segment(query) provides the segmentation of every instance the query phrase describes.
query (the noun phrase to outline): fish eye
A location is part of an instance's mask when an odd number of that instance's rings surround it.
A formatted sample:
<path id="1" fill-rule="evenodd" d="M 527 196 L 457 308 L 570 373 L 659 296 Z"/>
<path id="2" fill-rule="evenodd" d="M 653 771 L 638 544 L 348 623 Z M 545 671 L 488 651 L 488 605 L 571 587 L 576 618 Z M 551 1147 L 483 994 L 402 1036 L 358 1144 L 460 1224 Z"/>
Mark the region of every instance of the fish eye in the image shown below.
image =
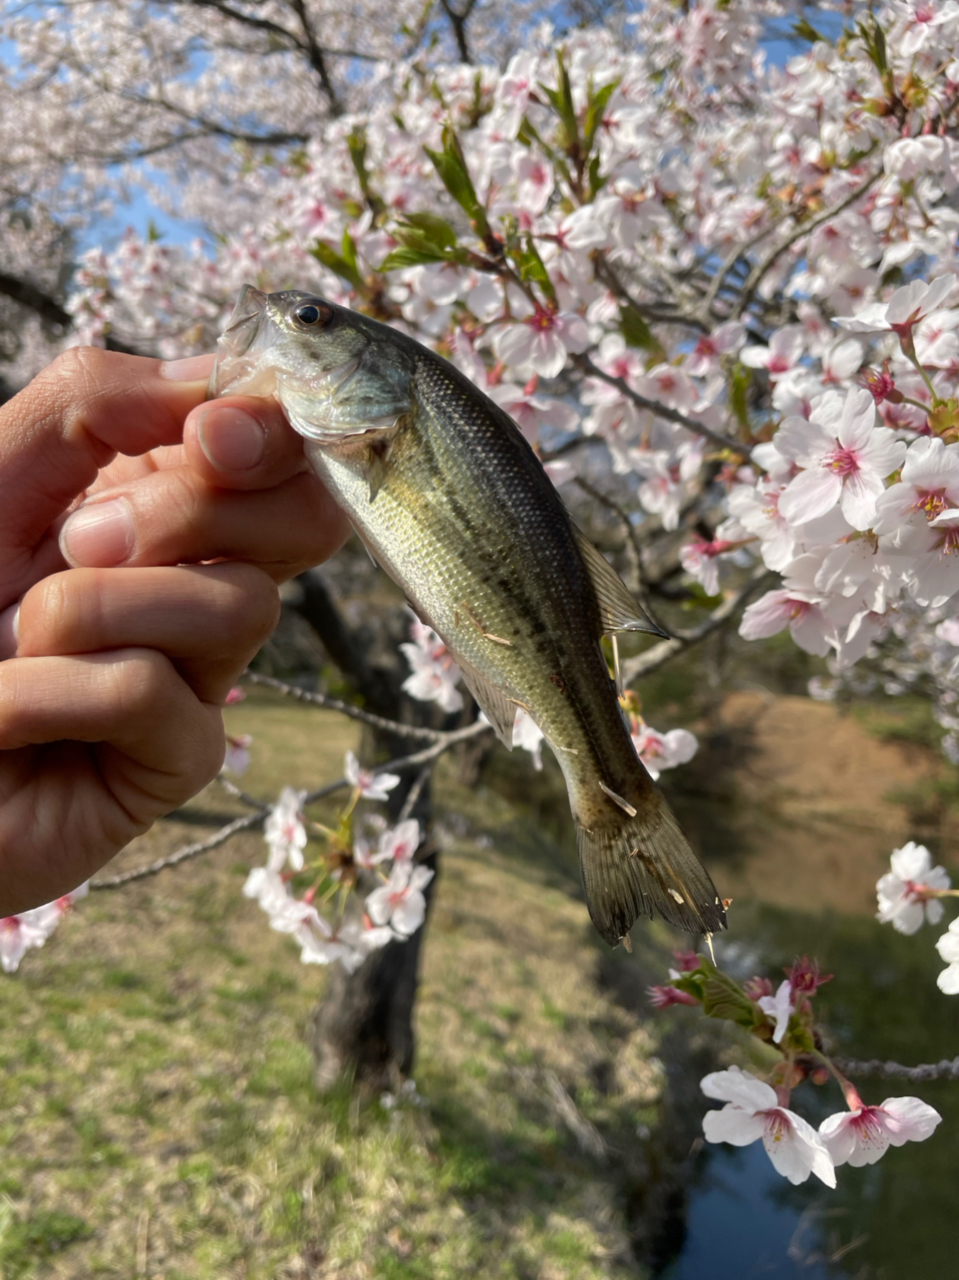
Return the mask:
<path id="1" fill-rule="evenodd" d="M 320 303 L 305 303 L 297 306 L 292 310 L 291 317 L 298 328 L 311 328 L 325 326 L 332 318 L 332 309 L 324 304 Z"/>

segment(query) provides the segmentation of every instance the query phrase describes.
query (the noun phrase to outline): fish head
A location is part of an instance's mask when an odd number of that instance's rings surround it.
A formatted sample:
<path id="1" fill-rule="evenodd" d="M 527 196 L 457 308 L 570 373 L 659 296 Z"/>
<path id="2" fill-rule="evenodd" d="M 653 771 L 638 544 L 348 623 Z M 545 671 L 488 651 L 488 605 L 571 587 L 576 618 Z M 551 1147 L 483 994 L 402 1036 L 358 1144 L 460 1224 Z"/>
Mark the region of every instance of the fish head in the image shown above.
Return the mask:
<path id="1" fill-rule="evenodd" d="M 316 295 L 294 290 L 266 293 L 250 285 L 244 287 L 218 345 L 217 357 L 208 390 L 210 398 L 230 394 L 276 396 L 293 427 L 304 437 L 327 442 L 351 435 L 389 429 L 412 408 L 412 380 L 416 363 L 398 335 L 388 327 Z"/>

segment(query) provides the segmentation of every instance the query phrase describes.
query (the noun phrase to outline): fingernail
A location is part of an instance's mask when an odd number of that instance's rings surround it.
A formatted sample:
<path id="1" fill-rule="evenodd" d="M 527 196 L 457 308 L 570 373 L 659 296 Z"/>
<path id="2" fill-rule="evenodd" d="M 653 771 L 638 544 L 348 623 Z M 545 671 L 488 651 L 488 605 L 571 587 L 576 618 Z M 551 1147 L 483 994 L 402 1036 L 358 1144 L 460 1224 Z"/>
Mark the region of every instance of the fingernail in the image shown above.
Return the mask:
<path id="1" fill-rule="evenodd" d="M 19 623 L 20 607 L 19 603 L 0 612 L 0 659 L 9 658 L 16 654 L 19 638 Z"/>
<path id="2" fill-rule="evenodd" d="M 75 567 L 109 567 L 123 563 L 133 552 L 135 541 L 133 514 L 128 502 L 124 498 L 83 506 L 70 516 L 60 530 L 59 543 L 64 557 Z"/>
<path id="3" fill-rule="evenodd" d="M 215 356 L 211 353 L 182 358 L 161 363 L 159 372 L 162 377 L 174 381 L 207 381 L 211 372 Z"/>
<path id="4" fill-rule="evenodd" d="M 202 411 L 198 424 L 198 436 L 201 447 L 206 458 L 215 469 L 222 472 L 247 470 L 255 466 L 262 458 L 265 447 L 265 434 L 262 425 L 251 415 L 236 408 L 224 406 L 211 406 Z"/>

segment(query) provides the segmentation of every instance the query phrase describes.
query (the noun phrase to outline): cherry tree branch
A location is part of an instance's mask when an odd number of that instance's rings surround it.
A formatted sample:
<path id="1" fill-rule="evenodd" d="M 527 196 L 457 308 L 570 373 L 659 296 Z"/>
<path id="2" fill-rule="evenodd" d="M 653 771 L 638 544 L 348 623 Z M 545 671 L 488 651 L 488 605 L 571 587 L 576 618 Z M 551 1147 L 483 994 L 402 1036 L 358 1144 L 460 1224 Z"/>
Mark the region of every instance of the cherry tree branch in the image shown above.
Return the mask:
<path id="1" fill-rule="evenodd" d="M 73 318 L 56 299 L 29 281 L 11 274 L 0 272 L 0 295 L 7 297 L 37 314 L 43 322 L 59 328 L 71 329 L 75 326 Z M 107 350 L 139 355 L 144 353 L 107 334 L 103 340 Z"/>
<path id="2" fill-rule="evenodd" d="M 476 0 L 468 0 L 461 12 L 456 11 L 448 0 L 441 0 L 441 6 L 451 25 L 461 61 L 468 65 L 472 65 L 473 60 L 470 54 L 466 33 L 466 23 L 475 5 Z"/>
<path id="3" fill-rule="evenodd" d="M 327 98 L 331 115 L 338 116 L 343 113 L 344 108 L 330 77 L 326 64 L 325 53 L 318 42 L 303 0 L 289 0 L 290 5 L 300 22 L 304 35 L 304 42 L 300 46 L 307 55 L 309 62 L 319 79 Z"/>
<path id="4" fill-rule="evenodd" d="M 766 274 L 784 253 L 796 243 L 819 227 L 837 216 L 864 195 L 883 173 L 881 168 L 867 175 L 866 179 L 835 204 L 808 222 L 804 223 L 770 250 L 764 258 L 753 268 L 744 284 L 738 301 L 731 314 L 731 318 L 737 319 L 741 317 L 750 304 L 757 288 Z"/>
<path id="5" fill-rule="evenodd" d="M 104 879 L 90 881 L 90 890 L 118 889 L 134 881 L 150 877 L 166 869 L 180 864 L 218 847 L 235 834 L 253 828 L 263 821 L 268 810 L 264 809 L 236 818 L 207 839 L 183 846 L 175 852 L 148 865 Z"/>
<path id="6" fill-rule="evenodd" d="M 844 1075 L 855 1076 L 875 1076 L 904 1079 L 914 1082 L 921 1082 L 942 1079 L 955 1080 L 959 1079 L 959 1057 L 950 1060 L 945 1059 L 935 1063 L 907 1066 L 894 1061 L 842 1059 L 834 1059 L 835 1064 Z"/>
<path id="7" fill-rule="evenodd" d="M 46 323 L 63 328 L 71 328 L 73 324 L 72 317 L 57 300 L 27 280 L 4 272 L 0 272 L 0 294 L 5 296 L 35 312 Z"/>
<path id="8" fill-rule="evenodd" d="M 660 641 L 642 654 L 622 662 L 623 680 L 628 683 L 657 669 L 679 653 L 696 644 L 724 625 L 743 608 L 752 595 L 780 580 L 777 576 L 761 565 L 756 568 L 747 583 L 736 592 L 728 596 L 698 628 L 678 633 L 667 640 Z"/>
<path id="9" fill-rule="evenodd" d="M 675 423 L 708 440 L 719 449 L 731 452 L 745 459 L 749 457 L 749 448 L 714 431 L 703 423 L 661 402 L 648 399 L 630 387 L 624 378 L 609 374 L 597 366 L 588 355 L 571 355 L 572 362 L 586 375 L 600 380 L 616 388 L 627 398 L 639 407 L 653 413 L 658 417 Z"/>
<path id="10" fill-rule="evenodd" d="M 219 847 L 232 836 L 246 830 L 252 830 L 264 822 L 271 811 L 272 806 L 249 795 L 222 777 L 219 781 L 232 796 L 255 810 L 232 820 L 206 839 L 183 846 L 172 853 L 149 864 L 111 877 L 90 881 L 91 890 L 119 889 L 132 882 L 148 878 Z M 426 767 L 452 747 L 491 731 L 492 727 L 488 722 L 478 720 L 462 729 L 436 734 L 439 740 L 417 752 L 377 765 L 377 770 L 383 772 L 420 767 L 422 772 L 416 784 L 421 790 L 427 772 Z M 352 784 L 345 776 L 305 794 L 303 804 L 309 804 Z M 407 727 L 386 722 L 392 731 L 403 730 Z"/>
<path id="11" fill-rule="evenodd" d="M 737 244 L 730 252 L 711 281 L 708 289 L 700 305 L 700 314 L 704 319 L 710 315 L 714 304 L 719 293 L 725 285 L 727 280 L 739 261 L 793 215 L 794 210 L 787 210 L 779 218 L 774 220 L 745 242 Z"/>
<path id="12" fill-rule="evenodd" d="M 437 742 L 445 739 L 444 731 L 403 724 L 397 721 L 371 713 L 323 694 L 310 692 L 275 678 L 246 670 L 241 677 L 246 683 L 268 687 L 296 700 L 332 710 L 365 724 L 397 735 Z"/>

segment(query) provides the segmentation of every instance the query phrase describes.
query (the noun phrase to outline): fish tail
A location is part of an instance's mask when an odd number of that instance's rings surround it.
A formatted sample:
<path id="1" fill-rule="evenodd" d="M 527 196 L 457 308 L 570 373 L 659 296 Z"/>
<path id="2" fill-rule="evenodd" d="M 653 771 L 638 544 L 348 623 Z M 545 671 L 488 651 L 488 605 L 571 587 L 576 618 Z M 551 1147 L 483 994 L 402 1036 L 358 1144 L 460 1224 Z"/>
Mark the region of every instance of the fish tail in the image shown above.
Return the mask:
<path id="1" fill-rule="evenodd" d="M 589 913 L 599 933 L 614 947 L 626 936 L 639 914 L 652 918 L 656 911 L 672 924 L 691 933 L 714 933 L 726 928 L 725 908 L 706 870 L 693 852 L 673 813 L 659 792 L 649 784 L 629 801 L 606 805 L 586 823 L 577 815 L 577 832 L 581 869 Z"/>

